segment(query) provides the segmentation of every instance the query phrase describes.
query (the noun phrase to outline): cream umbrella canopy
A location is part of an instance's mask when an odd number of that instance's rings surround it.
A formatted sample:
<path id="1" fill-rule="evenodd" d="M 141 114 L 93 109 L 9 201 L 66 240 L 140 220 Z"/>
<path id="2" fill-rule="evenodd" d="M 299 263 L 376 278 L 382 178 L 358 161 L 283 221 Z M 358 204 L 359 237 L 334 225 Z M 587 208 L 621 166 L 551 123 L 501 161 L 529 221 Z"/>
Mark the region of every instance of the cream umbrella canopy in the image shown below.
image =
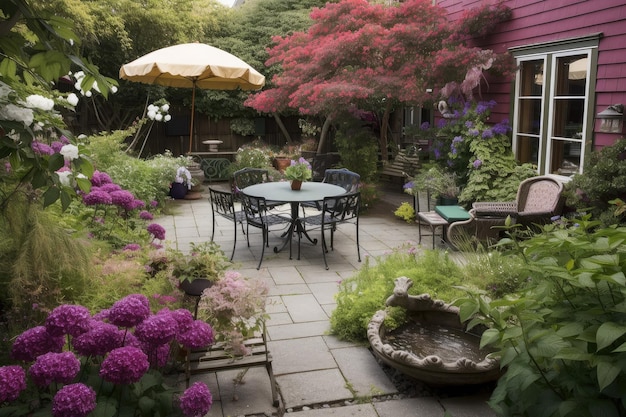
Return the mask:
<path id="1" fill-rule="evenodd" d="M 192 149 L 195 106 L 195 88 L 219 90 L 257 90 L 263 87 L 265 83 L 265 77 L 241 59 L 227 52 L 209 45 L 200 43 L 188 43 L 168 47 L 153 51 L 129 63 L 125 64 L 120 68 L 119 77 L 126 80 L 148 84 L 156 84 L 171 87 L 192 88 L 192 99 L 189 153 Z"/>

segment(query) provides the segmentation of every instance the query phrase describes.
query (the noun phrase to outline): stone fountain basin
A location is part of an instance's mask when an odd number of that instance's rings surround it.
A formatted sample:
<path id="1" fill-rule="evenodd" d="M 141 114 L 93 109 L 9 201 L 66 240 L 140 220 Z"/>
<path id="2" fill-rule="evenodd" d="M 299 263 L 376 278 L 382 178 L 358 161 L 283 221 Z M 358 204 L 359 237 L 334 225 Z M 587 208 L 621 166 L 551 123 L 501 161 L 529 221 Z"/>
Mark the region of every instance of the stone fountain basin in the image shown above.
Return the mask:
<path id="1" fill-rule="evenodd" d="M 384 310 L 376 312 L 369 324 L 367 333 L 370 344 L 375 355 L 386 364 L 411 377 L 429 384 L 438 386 L 453 385 L 470 385 L 487 383 L 498 379 L 502 372 L 498 360 L 487 356 L 491 351 L 479 349 L 480 337 L 484 329 L 474 328 L 472 332 L 466 331 L 466 327 L 460 320 L 457 307 L 446 304 L 440 300 L 434 300 L 427 294 L 416 296 L 408 295 L 408 289 L 412 284 L 411 280 L 405 277 L 398 277 L 394 293 L 385 303 L 389 306 L 399 306 L 406 309 L 408 317 L 407 323 L 397 329 L 388 331 L 383 324 L 387 314 Z"/>

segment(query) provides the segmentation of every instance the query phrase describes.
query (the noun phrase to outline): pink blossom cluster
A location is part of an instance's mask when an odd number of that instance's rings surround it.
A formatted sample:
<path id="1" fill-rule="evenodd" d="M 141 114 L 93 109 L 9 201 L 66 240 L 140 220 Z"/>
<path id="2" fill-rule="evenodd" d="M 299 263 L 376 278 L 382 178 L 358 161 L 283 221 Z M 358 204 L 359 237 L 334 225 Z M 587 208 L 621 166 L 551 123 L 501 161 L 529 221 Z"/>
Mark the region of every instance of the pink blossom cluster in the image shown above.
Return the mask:
<path id="1" fill-rule="evenodd" d="M 206 322 L 194 319 L 191 313 L 185 309 L 172 310 L 165 308 L 155 314 L 151 312 L 147 297 L 140 294 L 131 294 L 119 300 L 110 307 L 93 316 L 85 307 L 77 305 L 62 305 L 56 308 L 48 315 L 44 326 L 35 327 L 25 331 L 16 338 L 11 351 L 12 358 L 30 365 L 27 373 L 36 386 L 46 391 L 51 384 L 64 385 L 53 397 L 52 412 L 54 417 L 85 416 L 96 408 L 97 394 L 87 383 L 98 389 L 102 383 L 81 379 L 81 362 L 90 367 L 99 366 L 98 374 L 102 380 L 115 384 L 131 384 L 139 382 L 150 368 L 158 368 L 166 365 L 171 355 L 170 348 L 174 342 L 186 349 L 203 348 L 214 343 L 213 329 Z M 23 366 L 12 365 L 0 367 L 0 403 L 15 401 L 26 388 L 26 373 Z M 207 387 L 195 385 L 191 391 L 185 393 L 180 405 L 189 411 L 183 411 L 186 416 L 204 415 L 210 407 L 212 399 Z M 68 350 L 63 351 L 67 339 Z M 103 358 L 93 361 L 89 361 L 93 357 Z M 204 410 L 201 414 L 197 414 L 198 410 Z"/>

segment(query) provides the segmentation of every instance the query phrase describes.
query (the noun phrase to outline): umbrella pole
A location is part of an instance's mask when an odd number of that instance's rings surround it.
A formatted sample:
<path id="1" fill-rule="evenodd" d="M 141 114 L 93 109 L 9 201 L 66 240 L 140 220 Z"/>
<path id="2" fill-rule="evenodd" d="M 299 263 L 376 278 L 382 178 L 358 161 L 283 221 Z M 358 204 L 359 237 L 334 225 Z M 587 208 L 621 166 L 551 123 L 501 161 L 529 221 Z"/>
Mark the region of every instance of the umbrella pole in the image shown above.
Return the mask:
<path id="1" fill-rule="evenodd" d="M 192 90 L 192 94 L 191 115 L 190 128 L 189 153 L 193 152 L 192 151 L 193 137 L 194 131 L 193 133 L 194 126 L 195 104 L 195 89 L 196 86 L 195 79 L 193 85 Z"/>

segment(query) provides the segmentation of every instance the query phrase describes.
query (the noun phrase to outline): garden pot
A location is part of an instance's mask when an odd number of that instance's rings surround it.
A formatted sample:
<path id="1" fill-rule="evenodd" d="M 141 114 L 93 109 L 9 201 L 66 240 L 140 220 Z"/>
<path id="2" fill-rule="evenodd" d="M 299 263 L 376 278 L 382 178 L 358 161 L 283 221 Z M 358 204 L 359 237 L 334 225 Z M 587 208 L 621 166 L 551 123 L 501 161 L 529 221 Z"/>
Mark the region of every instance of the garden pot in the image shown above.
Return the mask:
<path id="1" fill-rule="evenodd" d="M 300 190 L 302 185 L 302 181 L 298 180 L 292 180 L 291 183 L 291 189 L 294 190 Z"/>
<path id="2" fill-rule="evenodd" d="M 207 279 L 199 278 L 192 281 L 186 280 L 180 282 L 179 287 L 182 290 L 188 295 L 193 296 L 201 296 L 202 292 L 206 289 L 211 287 L 214 282 Z"/>
<path id="3" fill-rule="evenodd" d="M 175 182 L 171 184 L 170 189 L 170 196 L 175 199 L 184 199 L 186 195 L 188 190 L 186 185 L 181 183 L 177 183 Z"/>

